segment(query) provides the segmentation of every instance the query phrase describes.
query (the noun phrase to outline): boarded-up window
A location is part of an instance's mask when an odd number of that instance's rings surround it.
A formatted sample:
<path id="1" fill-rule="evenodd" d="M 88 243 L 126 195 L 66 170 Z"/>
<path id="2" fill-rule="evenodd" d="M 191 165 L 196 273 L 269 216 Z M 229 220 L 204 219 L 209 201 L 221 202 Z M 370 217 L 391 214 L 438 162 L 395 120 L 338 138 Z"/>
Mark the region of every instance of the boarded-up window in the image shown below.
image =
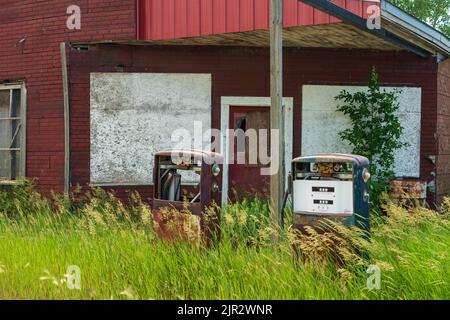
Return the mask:
<path id="1" fill-rule="evenodd" d="M 9 85 L 11 86 L 2 85 L 0 88 L 0 183 L 15 181 L 23 177 L 25 169 L 24 140 L 24 120 L 25 114 L 24 87 L 20 85 Z"/>
<path id="2" fill-rule="evenodd" d="M 338 103 L 335 99 L 341 90 L 346 90 L 351 93 L 367 90 L 367 87 L 357 86 L 308 85 L 303 86 L 302 119 L 302 155 L 321 153 L 351 153 L 352 149 L 347 143 L 342 141 L 339 136 L 339 132 L 350 127 L 351 123 L 349 118 L 343 114 L 336 111 Z M 404 130 L 401 140 L 409 145 L 394 152 L 395 159 L 394 170 L 397 177 L 420 177 L 420 153 L 421 131 L 421 88 L 409 87 L 386 87 L 382 89 L 389 91 L 397 89 L 401 92 L 398 100 L 400 107 L 397 113 Z"/>
<path id="3" fill-rule="evenodd" d="M 172 135 L 179 129 L 178 133 L 187 132 L 190 136 L 189 143 L 196 148 L 202 147 L 194 144 L 195 137 L 200 133 L 200 142 L 203 138 L 202 134 L 211 129 L 211 96 L 212 86 L 211 75 L 207 74 L 134 73 L 91 73 L 91 108 L 90 112 L 91 126 L 91 156 L 90 160 L 91 184 L 96 185 L 148 185 L 153 184 L 153 159 L 155 152 L 176 148 L 179 143 L 172 141 Z M 189 182 L 195 183 L 197 178 L 193 176 Z"/>

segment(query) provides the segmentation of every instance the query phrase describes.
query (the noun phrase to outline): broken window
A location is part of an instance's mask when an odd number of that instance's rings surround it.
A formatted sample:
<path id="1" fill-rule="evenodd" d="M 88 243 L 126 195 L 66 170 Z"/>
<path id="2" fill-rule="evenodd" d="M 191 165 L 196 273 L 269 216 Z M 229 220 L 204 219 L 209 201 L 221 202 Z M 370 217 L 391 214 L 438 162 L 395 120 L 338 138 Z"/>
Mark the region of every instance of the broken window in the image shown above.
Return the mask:
<path id="1" fill-rule="evenodd" d="M 24 176 L 25 167 L 24 146 L 24 138 L 25 96 L 24 87 L 21 85 L 0 85 L 0 183 L 5 183 L 17 181 Z"/>
<path id="2" fill-rule="evenodd" d="M 239 130 L 236 134 L 237 140 L 235 152 L 237 157 L 238 154 L 245 154 L 245 166 L 250 167 L 254 166 L 258 167 L 262 166 L 266 166 L 260 157 L 261 153 L 270 157 L 270 108 L 244 107 L 233 107 L 232 115 L 234 120 L 234 130 Z M 264 141 L 260 140 L 266 135 L 266 146 L 264 146 Z M 260 150 L 263 146 L 267 150 Z M 241 143 L 245 140 L 245 144 Z"/>

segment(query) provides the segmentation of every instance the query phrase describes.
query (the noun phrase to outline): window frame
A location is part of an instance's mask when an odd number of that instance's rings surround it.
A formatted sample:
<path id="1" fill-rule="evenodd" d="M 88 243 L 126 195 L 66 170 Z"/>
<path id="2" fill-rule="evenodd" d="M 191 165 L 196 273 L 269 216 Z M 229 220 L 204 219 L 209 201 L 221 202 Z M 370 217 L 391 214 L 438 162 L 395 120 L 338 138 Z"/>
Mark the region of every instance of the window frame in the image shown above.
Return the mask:
<path id="1" fill-rule="evenodd" d="M 4 83 L 0 84 L 0 91 L 7 90 L 9 91 L 11 97 L 13 90 L 20 89 L 20 122 L 21 126 L 20 147 L 19 170 L 17 177 L 13 180 L 8 180 L 0 178 L 0 185 L 11 185 L 18 184 L 22 183 L 26 175 L 26 144 L 27 122 L 27 93 L 25 83 L 21 82 L 14 83 Z M 9 121 L 7 120 L 0 120 L 1 121 Z M 11 104 L 11 98 L 10 101 Z"/>

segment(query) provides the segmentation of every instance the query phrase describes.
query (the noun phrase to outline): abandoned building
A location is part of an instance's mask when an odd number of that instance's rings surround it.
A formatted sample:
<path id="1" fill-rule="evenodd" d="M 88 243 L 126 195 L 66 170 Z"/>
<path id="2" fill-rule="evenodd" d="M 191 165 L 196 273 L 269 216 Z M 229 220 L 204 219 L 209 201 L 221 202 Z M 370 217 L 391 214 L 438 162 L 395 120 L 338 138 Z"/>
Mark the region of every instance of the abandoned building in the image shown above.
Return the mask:
<path id="1" fill-rule="evenodd" d="M 115 190 L 121 195 L 133 189 L 149 198 L 152 194 L 152 159 L 155 152 L 173 148 L 172 133 L 181 127 L 191 131 L 195 122 L 200 122 L 204 130 L 215 128 L 224 132 L 229 129 L 246 128 L 264 129 L 269 127 L 270 89 L 269 36 L 269 0 L 51 0 L 47 1 L 15 0 L 1 3 L 0 11 L 0 184 L 17 184 L 25 177 L 32 180 L 44 194 L 69 191 L 78 186 L 97 186 Z M 372 66 L 377 68 L 382 86 L 388 90 L 399 89 L 400 119 L 405 130 L 403 138 L 409 145 L 396 153 L 395 172 L 397 176 L 417 179 L 427 184 L 427 201 L 434 203 L 450 192 L 450 39 L 386 1 L 346 0 L 331 0 L 345 10 L 346 20 L 297 0 L 284 0 L 284 107 L 286 160 L 313 153 L 352 151 L 339 139 L 338 132 L 348 125 L 348 120 L 336 111 L 337 103 L 334 98 L 342 89 L 353 91 L 366 88 Z M 268 178 L 255 173 L 259 166 L 225 164 L 222 190 L 226 196 L 235 185 L 250 189 L 262 188 Z M 348 22 L 361 21 L 369 16 L 368 7 L 380 5 L 382 33 Z M 223 138 L 220 152 L 226 156 L 229 141 Z"/>

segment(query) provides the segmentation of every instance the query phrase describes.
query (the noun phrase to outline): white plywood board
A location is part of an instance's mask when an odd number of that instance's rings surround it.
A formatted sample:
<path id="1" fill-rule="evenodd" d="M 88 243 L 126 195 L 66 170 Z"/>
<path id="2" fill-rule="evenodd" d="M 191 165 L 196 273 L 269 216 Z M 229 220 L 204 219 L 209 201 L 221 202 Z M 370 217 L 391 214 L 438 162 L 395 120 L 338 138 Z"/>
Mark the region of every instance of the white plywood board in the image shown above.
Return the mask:
<path id="1" fill-rule="evenodd" d="M 178 129 L 186 129 L 194 138 L 194 123 L 201 123 L 203 130 L 209 130 L 211 126 L 211 93 L 212 87 L 210 74 L 168 74 L 146 73 L 91 73 L 91 107 L 90 111 L 91 123 L 91 161 L 90 165 L 91 173 L 91 185 L 144 185 L 153 184 L 153 157 L 155 152 L 174 148 L 176 144 L 171 141 L 173 132 Z"/>
<path id="2" fill-rule="evenodd" d="M 367 87 L 361 86 L 304 85 L 302 95 L 302 155 L 321 153 L 351 153 L 352 149 L 347 143 L 341 141 L 339 137 L 339 132 L 350 127 L 351 123 L 348 117 L 343 114 L 336 111 L 338 103 L 334 98 L 344 89 L 351 93 L 367 90 Z M 420 177 L 421 107 L 421 88 L 409 87 L 384 87 L 385 91 L 391 91 L 397 89 L 401 91 L 399 98 L 400 108 L 397 113 L 399 117 L 404 130 L 401 140 L 410 144 L 408 146 L 396 151 L 394 169 L 396 176 L 401 177 Z"/>

